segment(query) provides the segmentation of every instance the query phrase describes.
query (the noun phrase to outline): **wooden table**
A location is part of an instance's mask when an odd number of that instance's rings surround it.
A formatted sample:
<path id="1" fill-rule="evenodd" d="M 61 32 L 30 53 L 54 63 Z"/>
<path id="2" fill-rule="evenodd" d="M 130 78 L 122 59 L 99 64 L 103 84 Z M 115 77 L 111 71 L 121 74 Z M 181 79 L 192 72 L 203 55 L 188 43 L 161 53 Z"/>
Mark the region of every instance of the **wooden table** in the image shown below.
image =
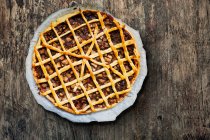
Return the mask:
<path id="1" fill-rule="evenodd" d="M 28 51 L 29 43 L 33 36 L 34 32 L 44 19 L 57 10 L 67 7 L 70 1 L 66 0 L 28 0 L 0 0 L 0 139 L 15 139 L 20 140 L 24 139 L 28 140 L 49 139 L 96 139 L 115 140 L 134 139 L 164 139 L 168 140 L 173 139 L 210 139 L 210 0 L 120 0 L 94 0 L 90 3 L 96 3 L 105 8 L 117 17 L 121 19 L 133 28 L 138 29 L 143 40 L 144 46 L 147 52 L 148 75 L 146 79 L 135 104 L 129 109 L 125 111 L 119 116 L 115 122 L 82 124 L 71 123 L 55 114 L 47 111 L 37 104 L 30 90 L 25 77 L 25 61 Z M 78 0 L 84 4 L 91 1 Z"/>

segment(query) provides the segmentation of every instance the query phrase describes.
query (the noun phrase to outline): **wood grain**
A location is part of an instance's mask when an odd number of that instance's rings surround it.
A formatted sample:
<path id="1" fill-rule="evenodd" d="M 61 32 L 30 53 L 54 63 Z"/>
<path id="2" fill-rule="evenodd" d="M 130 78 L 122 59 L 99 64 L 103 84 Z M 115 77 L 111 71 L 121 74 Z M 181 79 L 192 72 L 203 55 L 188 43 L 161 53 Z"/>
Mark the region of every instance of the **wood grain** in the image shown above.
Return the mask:
<path id="1" fill-rule="evenodd" d="M 78 124 L 72 123 L 52 113 L 45 110 L 39 105 L 35 101 L 27 84 L 25 76 L 25 61 L 27 54 L 30 40 L 32 39 L 34 32 L 44 19 L 57 10 L 67 7 L 70 2 L 69 0 L 9 0 L 0 0 L 0 139 L 13 139 L 17 140 L 30 139 L 74 139 L 78 140 L 83 139 L 107 139 L 105 140 L 120 139 L 124 140 L 131 139 L 164 139 L 168 140 L 173 139 L 210 139 L 210 52 L 210 0 L 103 0 L 95 0 L 91 1 L 79 0 L 77 1 L 83 4 L 92 3 L 105 7 L 111 13 L 139 31 L 143 40 L 144 46 L 147 52 L 147 60 L 149 72 L 139 96 L 134 106 L 122 113 L 115 122 L 103 123 Z"/>

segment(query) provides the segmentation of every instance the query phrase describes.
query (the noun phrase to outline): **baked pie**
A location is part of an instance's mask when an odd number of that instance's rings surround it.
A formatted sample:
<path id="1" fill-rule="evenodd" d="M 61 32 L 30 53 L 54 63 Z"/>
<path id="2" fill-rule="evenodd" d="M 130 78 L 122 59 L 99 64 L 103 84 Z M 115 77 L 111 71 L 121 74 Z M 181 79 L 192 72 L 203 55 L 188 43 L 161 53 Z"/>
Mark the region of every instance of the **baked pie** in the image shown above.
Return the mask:
<path id="1" fill-rule="evenodd" d="M 95 10 L 83 10 L 79 10 L 64 16 L 51 23 L 51 24 L 45 31 L 41 33 L 37 42 L 34 48 L 32 67 L 34 77 L 41 95 L 46 97 L 50 101 L 57 107 L 74 114 L 85 114 L 111 108 L 124 99 L 128 95 L 139 72 L 140 66 L 140 56 L 134 39 L 130 33 L 125 29 L 125 25 L 120 24 L 117 20 L 107 13 Z"/>

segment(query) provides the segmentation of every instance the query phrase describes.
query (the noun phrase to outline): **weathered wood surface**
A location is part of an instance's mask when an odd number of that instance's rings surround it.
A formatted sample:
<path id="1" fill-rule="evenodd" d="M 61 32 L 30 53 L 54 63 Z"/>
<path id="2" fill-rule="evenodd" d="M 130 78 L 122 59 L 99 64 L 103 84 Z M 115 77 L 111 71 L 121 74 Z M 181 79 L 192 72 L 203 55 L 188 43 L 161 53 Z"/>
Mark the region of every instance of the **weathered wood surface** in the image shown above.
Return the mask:
<path id="1" fill-rule="evenodd" d="M 147 52 L 147 59 L 149 72 L 142 88 L 141 93 L 133 107 L 122 113 L 115 122 L 103 123 L 78 124 L 72 123 L 52 113 L 45 110 L 39 105 L 36 102 L 32 95 L 25 78 L 25 60 L 27 55 L 29 44 L 34 32 L 44 19 L 52 13 L 62 8 L 68 7 L 68 0 L 30 0 L 0 0 L 0 139 L 15 139 L 19 140 L 40 139 L 86 139 L 118 139 L 164 139 L 168 140 L 173 139 L 210 139 L 210 0 L 109 0 L 95 0 L 90 3 L 96 3 L 104 7 L 114 15 L 133 27 L 139 30 L 143 40 L 144 46 Z M 91 2 L 89 1 L 78 0 L 83 4 Z"/>

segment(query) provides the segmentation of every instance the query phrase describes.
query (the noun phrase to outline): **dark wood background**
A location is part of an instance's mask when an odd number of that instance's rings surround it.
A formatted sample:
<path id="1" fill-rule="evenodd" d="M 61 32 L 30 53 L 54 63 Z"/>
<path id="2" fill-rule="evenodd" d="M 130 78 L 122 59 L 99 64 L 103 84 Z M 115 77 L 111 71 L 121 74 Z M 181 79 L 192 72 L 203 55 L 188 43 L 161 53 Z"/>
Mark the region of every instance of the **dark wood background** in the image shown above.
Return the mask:
<path id="1" fill-rule="evenodd" d="M 103 0 L 78 0 L 78 2 L 84 3 L 95 3 L 105 8 L 113 14 L 134 28 L 139 30 L 147 53 L 148 75 L 141 90 L 136 102 L 132 107 L 121 114 L 115 122 L 101 123 L 79 124 L 73 123 L 66 120 L 53 113 L 47 111 L 37 104 L 30 90 L 25 77 L 25 61 L 28 51 L 29 43 L 33 36 L 34 32 L 44 19 L 57 10 L 67 7 L 70 1 L 68 0 L 0 0 L 0 139 L 34 140 L 43 139 L 74 139 L 79 140 L 96 139 L 115 140 L 152 139 L 166 140 L 175 139 L 210 139 L 210 0 Z"/>

